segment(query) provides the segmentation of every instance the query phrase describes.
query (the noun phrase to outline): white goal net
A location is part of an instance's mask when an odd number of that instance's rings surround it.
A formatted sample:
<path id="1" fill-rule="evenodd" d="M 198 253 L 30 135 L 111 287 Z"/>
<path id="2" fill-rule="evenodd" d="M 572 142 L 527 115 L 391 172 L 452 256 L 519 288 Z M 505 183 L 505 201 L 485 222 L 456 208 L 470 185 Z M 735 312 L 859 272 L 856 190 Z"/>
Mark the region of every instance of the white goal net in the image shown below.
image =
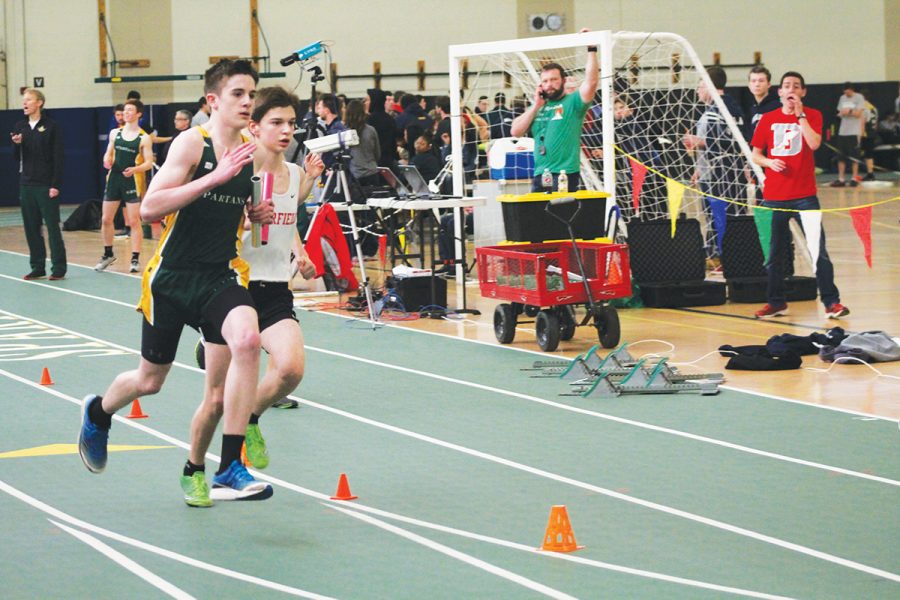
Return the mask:
<path id="1" fill-rule="evenodd" d="M 714 90 L 703 65 L 688 42 L 676 34 L 605 31 L 455 46 L 450 46 L 450 98 L 453 117 L 454 193 L 460 194 L 475 180 L 523 177 L 524 157 L 505 157 L 491 150 L 511 145 L 497 140 L 510 135 L 507 123 L 530 104 L 544 64 L 552 61 L 565 67 L 573 94 L 584 78 L 587 45 L 599 46 L 600 84 L 584 123 L 580 150 L 582 187 L 611 193 L 624 221 L 670 218 L 674 212 L 697 218 L 706 232 L 708 255 L 717 255 L 714 222 L 728 214 L 743 213 L 753 190 L 747 182 L 762 179 L 758 168 L 749 161 L 750 152 L 737 123 L 715 92 L 704 99 L 697 91 L 701 81 Z M 471 114 L 486 98 L 487 110 L 475 116 Z M 680 198 L 678 207 L 669 202 L 673 189 Z"/>

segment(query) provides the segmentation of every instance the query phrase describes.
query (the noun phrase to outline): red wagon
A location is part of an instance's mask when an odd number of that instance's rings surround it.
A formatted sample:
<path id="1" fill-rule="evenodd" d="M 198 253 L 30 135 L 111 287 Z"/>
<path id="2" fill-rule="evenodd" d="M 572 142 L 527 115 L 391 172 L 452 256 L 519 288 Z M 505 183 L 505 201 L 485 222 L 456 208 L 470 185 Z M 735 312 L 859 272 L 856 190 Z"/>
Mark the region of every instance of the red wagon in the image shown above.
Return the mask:
<path id="1" fill-rule="evenodd" d="M 509 301 L 496 307 L 494 315 L 494 330 L 499 343 L 513 342 L 519 315 L 534 317 L 538 344 L 545 351 L 554 351 L 560 341 L 573 338 L 576 325 L 585 325 L 592 321 L 598 332 L 599 341 L 606 348 L 616 347 L 620 340 L 620 325 L 616 309 L 607 303 L 612 299 L 631 296 L 631 277 L 627 245 L 597 242 L 564 241 L 480 247 L 476 249 L 480 288 L 483 296 Z M 585 305 L 586 314 L 581 322 L 577 322 L 575 307 Z"/>

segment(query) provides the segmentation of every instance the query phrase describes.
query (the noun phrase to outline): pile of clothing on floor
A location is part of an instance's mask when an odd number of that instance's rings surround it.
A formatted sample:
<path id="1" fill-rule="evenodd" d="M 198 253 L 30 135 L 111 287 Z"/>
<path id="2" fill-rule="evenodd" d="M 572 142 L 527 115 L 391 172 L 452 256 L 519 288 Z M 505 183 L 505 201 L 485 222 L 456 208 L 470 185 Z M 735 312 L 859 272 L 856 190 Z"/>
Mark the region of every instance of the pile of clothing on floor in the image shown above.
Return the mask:
<path id="1" fill-rule="evenodd" d="M 725 369 L 765 371 L 799 369 L 802 363 L 802 356 L 818 354 L 821 359 L 828 362 L 839 362 L 849 364 L 884 362 L 900 360 L 900 338 L 893 338 L 884 331 L 871 331 L 847 334 L 841 327 L 827 329 L 824 333 L 814 333 L 808 336 L 799 336 L 791 334 L 776 335 L 769 339 L 765 345 L 734 346 L 724 345 L 718 349 L 721 356 L 730 358 Z"/>

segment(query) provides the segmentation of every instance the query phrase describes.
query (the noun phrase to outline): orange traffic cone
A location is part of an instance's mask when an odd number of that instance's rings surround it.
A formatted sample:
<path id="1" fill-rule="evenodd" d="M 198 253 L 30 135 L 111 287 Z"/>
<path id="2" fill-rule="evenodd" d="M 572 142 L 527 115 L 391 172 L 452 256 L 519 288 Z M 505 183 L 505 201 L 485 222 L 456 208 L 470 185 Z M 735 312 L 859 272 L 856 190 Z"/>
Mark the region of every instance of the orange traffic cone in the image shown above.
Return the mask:
<path id="1" fill-rule="evenodd" d="M 619 264 L 620 262 L 620 258 L 618 254 L 613 254 L 608 271 L 607 284 L 612 285 L 619 285 L 623 283 L 621 269 Z"/>
<path id="2" fill-rule="evenodd" d="M 40 381 L 40 385 L 53 385 L 54 383 L 51 378 L 48 369 L 44 366 L 42 373 Z"/>
<path id="3" fill-rule="evenodd" d="M 338 487 L 335 496 L 330 497 L 333 500 L 343 500 L 345 501 L 357 499 L 357 496 L 351 494 L 347 476 L 345 473 L 341 473 L 339 480 Z"/>
<path id="4" fill-rule="evenodd" d="M 137 398 L 133 401 L 131 411 L 127 418 L 131 419 L 135 419 L 148 418 L 149 415 L 143 413 L 139 400 Z"/>
<path id="5" fill-rule="evenodd" d="M 545 551 L 562 552 L 569 552 L 584 548 L 577 545 L 574 534 L 572 530 L 565 505 L 556 505 L 552 506 L 541 550 Z"/>

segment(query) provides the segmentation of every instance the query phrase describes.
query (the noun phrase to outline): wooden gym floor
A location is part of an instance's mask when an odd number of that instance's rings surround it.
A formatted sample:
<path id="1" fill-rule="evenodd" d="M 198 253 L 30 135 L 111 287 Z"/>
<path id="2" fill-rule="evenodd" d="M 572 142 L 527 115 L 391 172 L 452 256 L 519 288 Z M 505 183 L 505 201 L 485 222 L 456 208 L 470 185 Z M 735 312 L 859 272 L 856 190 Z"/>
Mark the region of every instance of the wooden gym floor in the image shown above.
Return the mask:
<path id="1" fill-rule="evenodd" d="M 866 267 L 861 243 L 846 212 L 825 213 L 823 221 L 842 301 L 852 313 L 840 321 L 826 319 L 821 304 L 811 301 L 790 304 L 791 316 L 764 322 L 751 318 L 758 305 L 738 304 L 690 309 L 620 309 L 623 342 L 630 343 L 632 355 L 664 355 L 682 370 L 722 371 L 727 360 L 714 351 L 721 345 L 764 344 L 769 337 L 783 333 L 805 335 L 837 325 L 851 332 L 883 330 L 895 337 L 900 336 L 900 318 L 897 314 L 897 300 L 900 285 L 900 202 L 894 201 L 874 207 L 872 225 L 873 267 Z M 742 390 L 829 407 L 900 419 L 900 362 L 875 364 L 876 371 L 860 364 L 829 365 L 815 356 L 806 356 L 800 370 L 776 372 L 727 371 L 727 385 Z M 492 324 L 495 301 L 480 297 L 477 281 L 467 286 L 467 307 L 480 310 L 482 315 L 452 314 L 445 318 L 396 321 L 399 326 L 415 328 L 496 345 Z M 898 187 L 833 189 L 821 185 L 819 192 L 823 208 L 853 207 L 897 197 Z M 28 271 L 27 249 L 16 209 L 1 209 L 0 214 L 0 250 L 22 254 L 22 275 Z M 68 232 L 64 233 L 70 263 L 92 266 L 103 251 L 98 232 Z M 572 357 L 589 349 L 597 340 L 592 327 L 580 327 L 571 341 L 561 343 L 555 356 Z M 512 347 L 539 353 L 532 324 L 520 323 Z M 116 240 L 115 251 L 120 258 L 109 270 L 127 273 L 130 248 L 128 240 Z M 374 288 L 382 285 L 385 267 L 378 263 L 365 263 Z M 448 303 L 452 309 L 462 305 L 457 285 L 448 283 Z M 151 255 L 154 242 L 145 241 L 141 265 Z"/>

